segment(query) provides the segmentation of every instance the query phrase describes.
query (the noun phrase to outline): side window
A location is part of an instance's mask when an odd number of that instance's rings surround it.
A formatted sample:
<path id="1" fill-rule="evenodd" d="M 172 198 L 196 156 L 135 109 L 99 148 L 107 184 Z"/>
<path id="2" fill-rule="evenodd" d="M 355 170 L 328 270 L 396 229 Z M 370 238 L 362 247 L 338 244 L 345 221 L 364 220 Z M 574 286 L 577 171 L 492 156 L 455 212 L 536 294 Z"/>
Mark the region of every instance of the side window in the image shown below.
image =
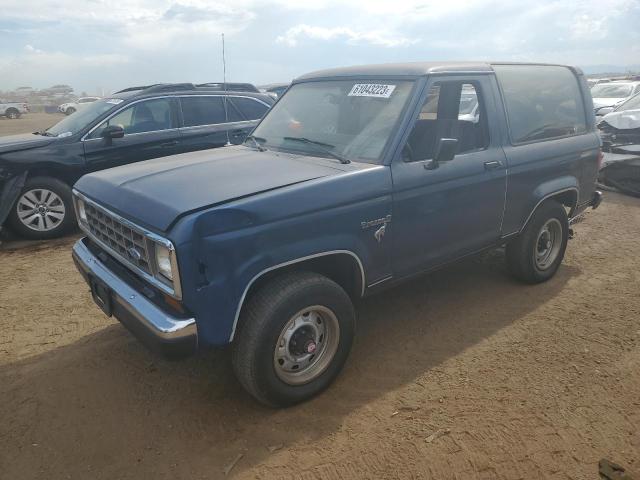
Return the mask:
<path id="1" fill-rule="evenodd" d="M 254 120 L 262 118 L 268 109 L 268 107 L 260 102 L 250 98 L 233 97 L 231 101 L 239 110 L 247 120 Z"/>
<path id="2" fill-rule="evenodd" d="M 126 134 L 143 133 L 164 130 L 174 128 L 174 122 L 171 107 L 171 99 L 163 98 L 161 99 L 154 99 L 136 103 L 120 112 L 101 124 L 97 129 L 93 131 L 89 138 L 97 138 L 101 137 L 103 131 L 107 126 L 118 125 L 122 126 Z"/>
<path id="3" fill-rule="evenodd" d="M 242 119 L 239 113 L 232 106 L 231 102 L 227 101 L 227 112 L 225 112 L 225 105 L 222 96 L 195 96 L 191 97 L 182 97 L 181 100 L 184 123 L 185 127 L 207 125 L 221 124 L 226 122 L 241 121 Z"/>
<path id="4" fill-rule="evenodd" d="M 586 132 L 586 116 L 578 81 L 574 73 L 566 67 L 557 66 L 493 65 L 503 92 L 512 142 L 518 143 L 575 135 Z"/>
<path id="5" fill-rule="evenodd" d="M 404 156 L 406 161 L 415 161 L 432 159 L 440 139 L 445 138 L 453 138 L 458 140 L 457 154 L 486 149 L 489 143 L 488 127 L 482 97 L 479 93 L 479 84 L 456 81 L 450 82 L 439 82 L 431 86 L 404 149 Z"/>

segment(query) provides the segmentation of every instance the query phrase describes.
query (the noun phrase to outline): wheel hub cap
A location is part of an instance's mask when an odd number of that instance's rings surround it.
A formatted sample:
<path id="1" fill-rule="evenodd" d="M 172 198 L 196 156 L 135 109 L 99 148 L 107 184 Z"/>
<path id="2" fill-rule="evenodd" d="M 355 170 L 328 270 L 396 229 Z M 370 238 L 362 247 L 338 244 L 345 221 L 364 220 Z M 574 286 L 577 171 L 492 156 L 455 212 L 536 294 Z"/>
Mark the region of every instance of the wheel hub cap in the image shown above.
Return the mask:
<path id="1" fill-rule="evenodd" d="M 553 218 L 545 223 L 539 232 L 535 246 L 534 257 L 536 267 L 540 270 L 545 270 L 552 266 L 559 254 L 562 246 L 563 238 L 563 227 L 557 219 Z"/>
<path id="2" fill-rule="evenodd" d="M 290 318 L 282 330 L 274 350 L 273 362 L 276 375 L 284 382 L 291 385 L 300 385 L 312 381 L 324 372 L 331 362 L 337 350 L 339 339 L 339 326 L 336 315 L 329 309 L 323 306 L 313 306 L 300 311 Z"/>
<path id="3" fill-rule="evenodd" d="M 19 198 L 16 204 L 16 211 L 18 218 L 22 224 L 32 230 L 43 232 L 52 230 L 58 227 L 65 217 L 66 211 L 65 205 L 59 195 L 49 189 L 37 188 L 25 192 Z"/>

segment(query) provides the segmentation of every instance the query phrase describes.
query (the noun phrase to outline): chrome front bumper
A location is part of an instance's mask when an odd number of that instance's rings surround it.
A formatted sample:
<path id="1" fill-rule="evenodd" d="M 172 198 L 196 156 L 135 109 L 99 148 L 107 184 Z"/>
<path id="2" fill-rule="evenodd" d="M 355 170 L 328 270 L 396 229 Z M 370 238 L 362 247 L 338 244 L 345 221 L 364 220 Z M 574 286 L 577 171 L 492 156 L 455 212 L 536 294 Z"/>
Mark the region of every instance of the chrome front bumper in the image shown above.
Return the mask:
<path id="1" fill-rule="evenodd" d="M 98 282 L 102 285 L 106 286 L 110 299 L 109 311 L 143 343 L 148 347 L 166 357 L 172 358 L 183 357 L 195 353 L 197 346 L 197 326 L 194 318 L 178 318 L 162 309 L 107 268 L 101 260 L 89 250 L 86 244 L 86 239 L 81 239 L 74 245 L 72 255 L 76 266 L 88 284 Z"/>

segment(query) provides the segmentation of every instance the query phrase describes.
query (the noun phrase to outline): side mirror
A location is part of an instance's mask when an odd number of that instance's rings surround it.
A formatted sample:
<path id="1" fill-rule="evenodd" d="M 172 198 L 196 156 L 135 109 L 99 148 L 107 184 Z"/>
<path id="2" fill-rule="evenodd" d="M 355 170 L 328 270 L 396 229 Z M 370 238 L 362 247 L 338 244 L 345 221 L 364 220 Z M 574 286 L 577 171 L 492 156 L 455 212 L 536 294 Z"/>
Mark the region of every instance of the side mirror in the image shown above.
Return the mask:
<path id="1" fill-rule="evenodd" d="M 438 143 L 434 155 L 434 160 L 436 163 L 448 161 L 452 160 L 455 156 L 458 145 L 458 140 L 451 138 L 441 138 Z"/>
<path id="2" fill-rule="evenodd" d="M 102 137 L 106 139 L 112 139 L 121 138 L 124 136 L 125 132 L 123 127 L 119 125 L 113 125 L 105 128 L 102 132 Z"/>

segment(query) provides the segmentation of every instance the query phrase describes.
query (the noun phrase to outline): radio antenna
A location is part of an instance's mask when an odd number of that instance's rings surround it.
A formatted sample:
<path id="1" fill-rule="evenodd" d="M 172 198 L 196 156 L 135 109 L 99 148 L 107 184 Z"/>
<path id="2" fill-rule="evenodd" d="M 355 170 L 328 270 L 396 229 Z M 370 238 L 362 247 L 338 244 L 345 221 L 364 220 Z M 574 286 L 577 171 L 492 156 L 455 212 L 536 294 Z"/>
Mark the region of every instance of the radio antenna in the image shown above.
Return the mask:
<path id="1" fill-rule="evenodd" d="M 227 91 L 226 80 L 226 65 L 225 48 L 225 44 L 224 33 L 221 34 L 222 42 L 222 52 L 223 74 L 223 91 L 225 92 Z M 227 97 L 226 92 L 223 96 L 223 102 L 225 117 L 225 123 L 228 124 L 229 122 L 228 110 Z M 229 133 L 229 129 L 226 127 L 226 132 L 227 142 L 224 146 L 231 146 L 232 144 L 230 141 Z"/>

